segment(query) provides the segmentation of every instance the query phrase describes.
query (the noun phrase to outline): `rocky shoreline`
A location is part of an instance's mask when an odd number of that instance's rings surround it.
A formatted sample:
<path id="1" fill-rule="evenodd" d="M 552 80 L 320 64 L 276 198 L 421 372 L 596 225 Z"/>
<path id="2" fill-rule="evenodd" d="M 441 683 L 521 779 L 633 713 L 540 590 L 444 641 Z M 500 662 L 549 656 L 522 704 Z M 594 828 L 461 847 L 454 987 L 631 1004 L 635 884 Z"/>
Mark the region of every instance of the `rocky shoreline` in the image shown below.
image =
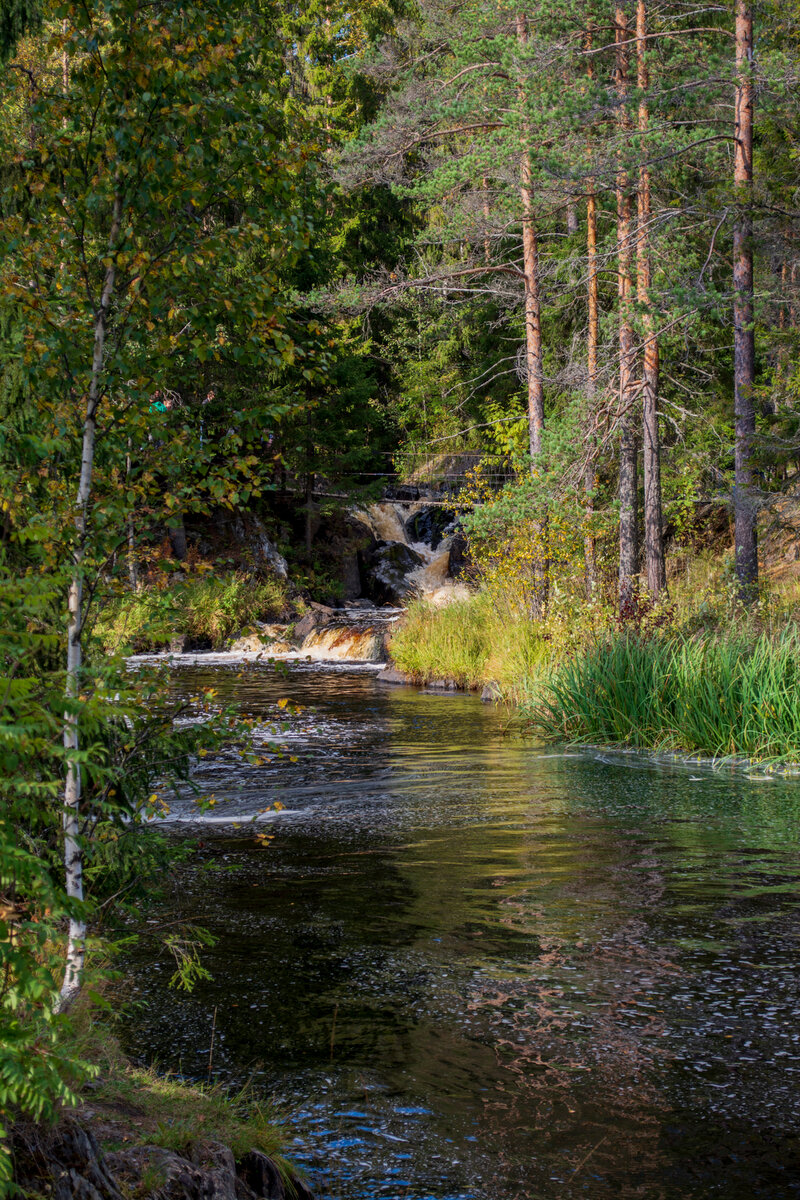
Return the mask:
<path id="1" fill-rule="evenodd" d="M 51 1129 L 29 1124 L 19 1124 L 10 1131 L 16 1186 L 25 1194 L 47 1195 L 54 1200 L 194 1200 L 315 1200 L 312 1191 L 295 1172 L 254 1148 L 237 1159 L 229 1146 L 213 1140 L 198 1140 L 181 1152 L 150 1144 L 133 1145 L 104 1153 L 85 1114 L 83 1119 L 67 1118 Z"/>

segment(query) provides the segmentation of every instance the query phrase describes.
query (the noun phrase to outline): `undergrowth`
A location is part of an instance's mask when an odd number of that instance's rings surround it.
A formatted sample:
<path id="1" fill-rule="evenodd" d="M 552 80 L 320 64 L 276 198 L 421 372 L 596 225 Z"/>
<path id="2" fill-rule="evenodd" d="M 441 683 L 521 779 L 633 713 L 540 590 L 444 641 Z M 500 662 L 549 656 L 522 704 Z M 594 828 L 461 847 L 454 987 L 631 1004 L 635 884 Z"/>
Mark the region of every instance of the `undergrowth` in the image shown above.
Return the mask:
<path id="1" fill-rule="evenodd" d="M 286 610 L 288 602 L 286 583 L 280 579 L 256 580 L 242 573 L 221 578 L 210 576 L 191 576 L 179 583 L 164 587 L 151 586 L 114 599 L 105 607 L 95 627 L 95 632 L 105 650 L 113 653 L 154 649 L 168 645 L 174 636 L 185 634 L 193 641 L 208 644 L 215 649 L 222 648 L 228 639 L 259 620 L 266 621 L 278 619 Z"/>

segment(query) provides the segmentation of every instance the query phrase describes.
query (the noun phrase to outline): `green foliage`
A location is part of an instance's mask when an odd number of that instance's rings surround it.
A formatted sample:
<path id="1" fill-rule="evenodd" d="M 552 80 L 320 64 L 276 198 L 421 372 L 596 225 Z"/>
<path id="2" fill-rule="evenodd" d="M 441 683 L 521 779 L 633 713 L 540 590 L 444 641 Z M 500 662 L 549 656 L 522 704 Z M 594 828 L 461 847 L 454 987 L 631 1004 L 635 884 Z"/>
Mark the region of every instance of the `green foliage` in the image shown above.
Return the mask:
<path id="1" fill-rule="evenodd" d="M 42 21 L 42 0 L 2 0 L 0 7 L 0 64 L 5 65 L 16 49 L 21 38 L 39 28 Z"/>
<path id="2" fill-rule="evenodd" d="M 95 633 L 105 649 L 116 653 L 162 648 L 179 633 L 221 649 L 230 637 L 252 626 L 254 622 L 276 620 L 285 612 L 287 605 L 287 589 L 283 580 L 275 579 L 257 581 L 244 574 L 235 574 L 227 577 L 211 576 L 190 576 L 182 582 L 165 588 L 147 587 L 135 593 L 127 593 L 106 605 L 95 627 Z"/>
<path id="3" fill-rule="evenodd" d="M 553 676 L 542 685 L 538 701 L 529 712 L 535 728 L 548 737 L 563 741 L 631 746 L 639 749 L 669 750 L 706 755 L 716 758 L 743 757 L 755 761 L 800 760 L 800 709 L 796 703 L 800 677 L 800 635 L 792 625 L 779 634 L 746 635 L 728 631 L 709 636 L 686 637 L 625 634 L 598 642 L 559 664 Z"/>

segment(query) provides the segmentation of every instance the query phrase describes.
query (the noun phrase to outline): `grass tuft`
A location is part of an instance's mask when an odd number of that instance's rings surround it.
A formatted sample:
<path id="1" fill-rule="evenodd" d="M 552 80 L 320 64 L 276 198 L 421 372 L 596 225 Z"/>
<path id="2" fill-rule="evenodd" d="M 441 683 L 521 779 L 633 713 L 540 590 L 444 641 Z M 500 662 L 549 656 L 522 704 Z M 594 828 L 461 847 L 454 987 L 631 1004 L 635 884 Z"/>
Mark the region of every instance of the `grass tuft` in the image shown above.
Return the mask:
<path id="1" fill-rule="evenodd" d="M 412 602 L 404 619 L 392 636 L 390 651 L 393 662 L 414 679 L 421 682 L 439 678 L 453 679 L 459 687 L 476 689 L 491 681 L 497 683 L 504 695 L 516 698 L 526 694 L 547 660 L 549 647 L 541 626 L 517 614 L 512 607 L 497 602 L 487 591 L 439 608 L 421 600 Z"/>

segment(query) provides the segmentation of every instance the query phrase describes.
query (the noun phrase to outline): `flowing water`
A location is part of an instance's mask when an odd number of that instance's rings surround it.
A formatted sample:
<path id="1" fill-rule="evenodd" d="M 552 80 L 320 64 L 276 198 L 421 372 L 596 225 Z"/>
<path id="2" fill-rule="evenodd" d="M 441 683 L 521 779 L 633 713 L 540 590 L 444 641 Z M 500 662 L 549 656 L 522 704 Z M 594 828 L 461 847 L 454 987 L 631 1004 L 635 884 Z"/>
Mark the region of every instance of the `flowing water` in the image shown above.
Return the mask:
<path id="1" fill-rule="evenodd" d="M 268 724 L 284 696 L 303 706 L 284 738 L 292 756 L 256 768 L 225 757 L 203 765 L 199 779 L 219 800 L 199 825 L 190 800 L 172 806 L 170 836 L 197 839 L 168 914 L 204 923 L 219 940 L 204 956 L 213 977 L 188 997 L 167 989 L 172 963 L 141 948 L 133 958 L 135 998 L 126 1036 L 131 1053 L 199 1079 L 207 1075 L 213 1027 L 213 1076 L 274 1096 L 287 1117 L 289 1154 L 307 1169 L 318 1196 L 347 1200 L 521 1200 L 528 1197 L 719 1197 L 730 1200 L 800 1196 L 800 783 L 597 753 L 542 750 L 505 728 L 505 714 L 470 697 L 433 695 L 380 685 L 370 667 L 293 664 L 283 674 L 256 663 L 236 667 L 207 661 L 174 669 L 174 687 L 187 692 L 209 685 Z M 286 808 L 259 816 L 275 800 Z"/>

